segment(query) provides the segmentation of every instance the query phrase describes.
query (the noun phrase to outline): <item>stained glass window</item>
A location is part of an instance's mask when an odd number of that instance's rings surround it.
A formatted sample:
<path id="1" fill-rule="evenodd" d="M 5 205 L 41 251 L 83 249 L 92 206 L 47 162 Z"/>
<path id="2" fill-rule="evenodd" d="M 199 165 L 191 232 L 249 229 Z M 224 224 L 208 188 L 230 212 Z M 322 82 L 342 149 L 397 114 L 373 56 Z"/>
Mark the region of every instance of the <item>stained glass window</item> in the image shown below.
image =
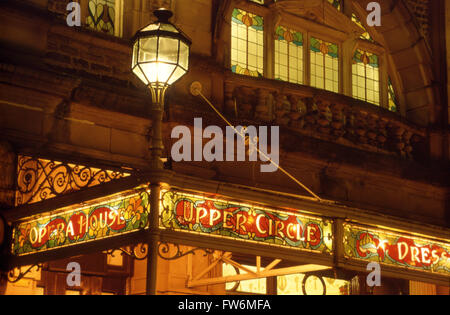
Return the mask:
<path id="1" fill-rule="evenodd" d="M 352 71 L 353 87 L 353 97 L 378 105 L 380 105 L 379 69 L 379 59 L 377 55 L 358 49 L 355 52 L 353 59 Z"/>
<path id="2" fill-rule="evenodd" d="M 264 69 L 264 27 L 263 18 L 254 14 L 238 9 L 234 9 L 232 16 L 232 41 L 231 50 L 232 54 L 231 59 L 231 70 L 235 73 L 257 77 L 262 77 Z"/>
<path id="3" fill-rule="evenodd" d="M 311 85 L 314 87 L 328 90 L 334 92 L 339 92 L 339 60 L 338 45 L 336 44 L 326 42 L 317 38 L 311 37 L 311 43 L 310 47 Z"/>
<path id="4" fill-rule="evenodd" d="M 343 0 L 328 0 L 329 3 L 338 10 L 341 10 L 342 6 L 341 1 Z"/>
<path id="5" fill-rule="evenodd" d="M 353 12 L 352 17 L 352 21 L 360 27 L 360 28 L 365 32 L 361 34 L 360 38 L 366 40 L 373 42 L 375 42 L 374 41 L 370 34 L 357 16 Z"/>
<path id="6" fill-rule="evenodd" d="M 278 26 L 276 33 L 277 38 L 275 41 L 275 79 L 294 83 L 303 84 L 303 79 L 304 68 L 303 63 L 303 34 L 286 28 L 282 26 Z"/>
<path id="7" fill-rule="evenodd" d="M 87 25 L 91 28 L 111 35 L 115 35 L 115 26 L 116 4 L 116 0 L 90 0 L 88 4 L 88 8 Z"/>
<path id="8" fill-rule="evenodd" d="M 398 100 L 393 86 L 391 80 L 390 76 L 388 79 L 388 92 L 389 106 L 389 110 L 393 112 L 397 112 L 398 110 Z"/>

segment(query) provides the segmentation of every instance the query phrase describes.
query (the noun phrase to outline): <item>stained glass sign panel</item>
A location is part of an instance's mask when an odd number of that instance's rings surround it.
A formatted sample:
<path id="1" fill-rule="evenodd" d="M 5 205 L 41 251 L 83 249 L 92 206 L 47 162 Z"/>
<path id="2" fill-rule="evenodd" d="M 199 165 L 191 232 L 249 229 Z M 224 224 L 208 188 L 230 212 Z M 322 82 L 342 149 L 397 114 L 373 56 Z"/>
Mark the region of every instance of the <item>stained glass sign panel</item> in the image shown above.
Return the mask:
<path id="1" fill-rule="evenodd" d="M 14 225 L 11 251 L 14 256 L 23 256 L 103 239 L 136 231 L 147 227 L 149 207 L 149 194 L 146 188 L 124 192 L 117 195 L 111 196 L 100 201 L 90 202 L 83 206 L 61 209 L 32 218 L 22 220 Z"/>
<path id="2" fill-rule="evenodd" d="M 344 249 L 346 257 L 369 262 L 375 262 L 396 267 L 400 267 L 414 270 L 430 272 L 450 276 L 450 239 L 448 243 L 438 242 L 421 238 L 408 236 L 384 230 L 369 229 L 362 227 L 349 224 L 344 224 Z"/>
<path id="3" fill-rule="evenodd" d="M 240 240 L 300 249 L 320 253 L 332 253 L 332 222 L 321 218 L 304 215 L 297 212 L 288 212 L 263 208 L 239 203 L 231 203 L 223 200 L 206 198 L 189 194 L 170 191 L 165 191 L 162 198 L 161 219 L 160 225 L 162 228 Z"/>

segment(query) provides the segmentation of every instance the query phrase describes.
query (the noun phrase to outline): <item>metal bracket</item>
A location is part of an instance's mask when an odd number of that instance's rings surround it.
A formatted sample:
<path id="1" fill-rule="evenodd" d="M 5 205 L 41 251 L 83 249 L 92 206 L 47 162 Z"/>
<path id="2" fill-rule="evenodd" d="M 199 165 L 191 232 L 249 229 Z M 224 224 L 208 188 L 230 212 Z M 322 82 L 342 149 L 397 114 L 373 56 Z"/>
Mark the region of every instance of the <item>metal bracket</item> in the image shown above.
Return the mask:
<path id="1" fill-rule="evenodd" d="M 171 244 L 163 242 L 158 244 L 158 256 L 163 259 L 166 260 L 175 260 L 180 258 L 191 254 L 194 255 L 196 251 L 203 251 L 205 256 L 209 255 L 214 253 L 214 251 L 209 249 L 197 248 L 195 248 L 186 252 L 183 252 L 178 244 Z M 171 248 L 175 248 L 175 254 L 171 254 Z"/>
<path id="2" fill-rule="evenodd" d="M 113 249 L 105 252 L 113 257 L 114 257 L 114 252 L 116 251 L 120 251 L 122 255 L 125 255 L 137 260 L 141 261 L 147 259 L 148 255 L 148 245 L 146 244 L 141 244 L 141 243 L 131 247 L 129 251 L 123 248 Z"/>
<path id="3" fill-rule="evenodd" d="M 9 271 L 7 278 L 7 281 L 10 283 L 16 283 L 23 279 L 23 278 L 33 270 L 33 268 L 36 268 L 36 272 L 37 272 L 43 269 L 43 264 L 34 264 L 25 271 L 23 273 L 20 267 L 17 267 Z M 16 277 L 16 271 L 20 272 L 19 273 Z"/>

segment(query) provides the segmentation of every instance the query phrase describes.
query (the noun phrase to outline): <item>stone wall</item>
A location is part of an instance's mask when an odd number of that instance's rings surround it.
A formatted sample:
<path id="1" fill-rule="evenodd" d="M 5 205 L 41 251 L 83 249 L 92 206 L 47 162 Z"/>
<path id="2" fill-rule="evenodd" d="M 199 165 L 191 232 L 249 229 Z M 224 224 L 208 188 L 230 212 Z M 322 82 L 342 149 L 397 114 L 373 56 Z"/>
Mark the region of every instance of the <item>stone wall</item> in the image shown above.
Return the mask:
<path id="1" fill-rule="evenodd" d="M 286 128 L 282 154 L 288 168 L 314 190 L 331 198 L 357 203 L 362 207 L 369 206 L 401 216 L 409 214 L 423 216 L 434 222 L 442 220 L 445 215 L 445 188 L 441 179 L 441 170 L 426 165 L 426 154 L 421 155 L 418 164 L 409 160 L 418 152 L 427 152 L 424 129 L 391 113 L 376 110 L 367 104 L 335 106 L 346 99 L 338 100 L 325 96 L 325 102 L 311 104 L 311 98 L 322 94 L 309 87 L 297 87 L 262 79 L 231 79 L 231 84 L 226 83 L 226 71 L 211 58 L 211 0 L 191 1 L 179 1 L 175 3 L 175 20 L 194 41 L 191 72 L 168 93 L 165 130 L 166 148 L 170 148 L 170 128 L 177 124 L 192 123 L 192 117 L 205 117 L 205 123 L 217 124 L 217 118 L 208 106 L 200 99 L 188 94 L 190 83 L 197 80 L 202 82 L 205 95 L 232 118 L 235 106 L 237 112 L 236 123 L 274 122 Z M 81 163 L 132 167 L 142 169 L 148 166 L 148 144 L 151 122 L 147 117 L 148 93 L 131 74 L 127 65 L 131 62 L 129 41 L 82 29 L 70 28 L 59 22 L 17 10 L 6 11 L 0 11 L 0 25 L 13 30 L 0 35 L 0 39 L 11 51 L 24 44 L 34 58 L 28 58 L 16 52 L 8 52 L 0 67 L 0 90 L 2 97 L 0 104 L 0 127 L 2 138 L 13 142 L 15 147 L 32 153 L 69 159 L 79 159 Z M 386 25 L 381 31 L 386 38 L 411 100 L 424 112 L 429 104 L 429 89 L 421 85 L 428 82 L 429 61 L 420 59 L 423 43 L 419 41 L 417 31 L 411 30 L 403 20 L 405 12 L 397 7 L 385 17 Z M 256 176 L 250 163 L 240 169 L 229 165 L 208 164 L 199 166 L 191 164 L 178 166 L 178 171 L 210 179 L 229 181 L 298 193 L 283 176 Z M 274 94 L 272 105 L 276 105 L 277 113 L 267 120 L 256 120 L 254 115 L 266 116 L 267 94 Z M 301 107 L 294 108 L 301 98 L 307 98 L 305 113 Z M 145 2 L 133 1 L 130 5 L 136 4 L 136 12 L 142 12 Z M 196 12 L 207 12 L 204 19 L 198 21 Z M 341 174 L 331 171 L 329 165 L 337 165 Z M 405 187 L 403 194 L 397 194 L 398 186 Z M 352 135 L 351 139 L 343 138 L 343 134 Z M 386 174 L 385 180 L 377 181 L 382 175 Z M 419 146 L 414 140 L 419 136 Z M 388 0 L 384 9 L 388 12 Z M 38 21 L 39 27 L 31 27 Z M 412 42 L 418 45 L 411 49 Z"/>
<path id="2" fill-rule="evenodd" d="M 447 111 L 448 117 L 448 121 L 450 124 L 450 1 L 445 1 L 446 7 L 446 36 L 447 58 L 447 78 L 448 90 L 447 88 L 448 94 L 447 92 L 448 98 L 448 104 L 447 102 L 448 107 Z M 450 131 L 447 132 L 447 136 L 448 150 L 447 155 L 450 159 Z"/>
<path id="3" fill-rule="evenodd" d="M 430 40 L 430 27 L 429 4 L 429 0 L 405 0 L 405 1 L 410 9 L 413 13 L 419 25 L 420 30 L 423 36 L 428 40 Z"/>
<path id="4" fill-rule="evenodd" d="M 0 141 L 0 209 L 5 209 L 10 207 L 14 205 L 15 180 L 16 176 L 16 155 L 12 148 L 10 144 L 4 141 Z"/>

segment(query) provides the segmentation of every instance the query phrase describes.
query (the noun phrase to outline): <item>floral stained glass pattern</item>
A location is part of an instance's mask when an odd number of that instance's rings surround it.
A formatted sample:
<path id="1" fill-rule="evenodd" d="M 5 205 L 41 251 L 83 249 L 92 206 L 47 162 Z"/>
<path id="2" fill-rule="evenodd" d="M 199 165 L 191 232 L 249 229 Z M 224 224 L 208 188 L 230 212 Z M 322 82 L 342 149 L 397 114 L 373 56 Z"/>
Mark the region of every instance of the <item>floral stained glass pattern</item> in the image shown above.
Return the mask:
<path id="1" fill-rule="evenodd" d="M 380 105 L 379 69 L 379 59 L 377 55 L 357 49 L 354 55 L 352 69 L 352 73 L 353 97 L 378 105 Z"/>
<path id="2" fill-rule="evenodd" d="M 376 262 L 382 264 L 400 268 L 441 274 L 450 276 L 450 244 L 430 239 L 426 239 L 396 232 L 385 230 L 370 229 L 366 227 L 344 224 L 344 250 L 346 258 L 356 259 L 366 262 Z"/>
<path id="3" fill-rule="evenodd" d="M 234 9 L 232 16 L 232 41 L 231 50 L 232 54 L 231 59 L 231 68 L 234 73 L 258 77 L 262 77 L 264 69 L 264 25 L 263 18 L 254 14 L 238 9 Z"/>
<path id="4" fill-rule="evenodd" d="M 334 92 L 339 92 L 339 56 L 338 45 L 331 43 L 312 37 L 311 38 L 310 52 L 311 84 L 314 87 Z"/>
<path id="5" fill-rule="evenodd" d="M 295 212 L 287 212 L 237 203 L 230 203 L 226 201 L 187 194 L 175 191 L 165 191 L 162 196 L 162 206 L 160 210 L 160 227 L 165 229 L 225 238 L 299 249 L 321 253 L 331 253 L 333 243 L 332 221 L 318 217 L 311 217 Z"/>
<path id="6" fill-rule="evenodd" d="M 141 230 L 147 227 L 149 209 L 149 193 L 145 188 L 138 191 L 133 191 L 110 197 L 106 200 L 98 201 L 79 206 L 78 208 L 70 207 L 41 215 L 39 217 L 22 220 L 14 225 L 11 253 L 16 256 L 22 256 L 94 241 Z"/>
<path id="7" fill-rule="evenodd" d="M 352 17 L 352 21 L 360 27 L 363 32 L 360 37 L 361 39 L 371 41 L 369 42 L 374 42 L 374 41 L 370 34 L 357 16 L 353 12 Z"/>
<path id="8" fill-rule="evenodd" d="M 115 10 L 116 0 L 89 0 L 88 10 L 87 25 L 91 28 L 111 35 L 115 35 Z"/>
<path id="9" fill-rule="evenodd" d="M 277 26 L 276 33 L 277 38 L 275 42 L 275 78 L 278 80 L 287 81 L 294 83 L 302 84 L 304 71 L 303 60 L 303 34 L 286 28 L 282 26 Z"/>

